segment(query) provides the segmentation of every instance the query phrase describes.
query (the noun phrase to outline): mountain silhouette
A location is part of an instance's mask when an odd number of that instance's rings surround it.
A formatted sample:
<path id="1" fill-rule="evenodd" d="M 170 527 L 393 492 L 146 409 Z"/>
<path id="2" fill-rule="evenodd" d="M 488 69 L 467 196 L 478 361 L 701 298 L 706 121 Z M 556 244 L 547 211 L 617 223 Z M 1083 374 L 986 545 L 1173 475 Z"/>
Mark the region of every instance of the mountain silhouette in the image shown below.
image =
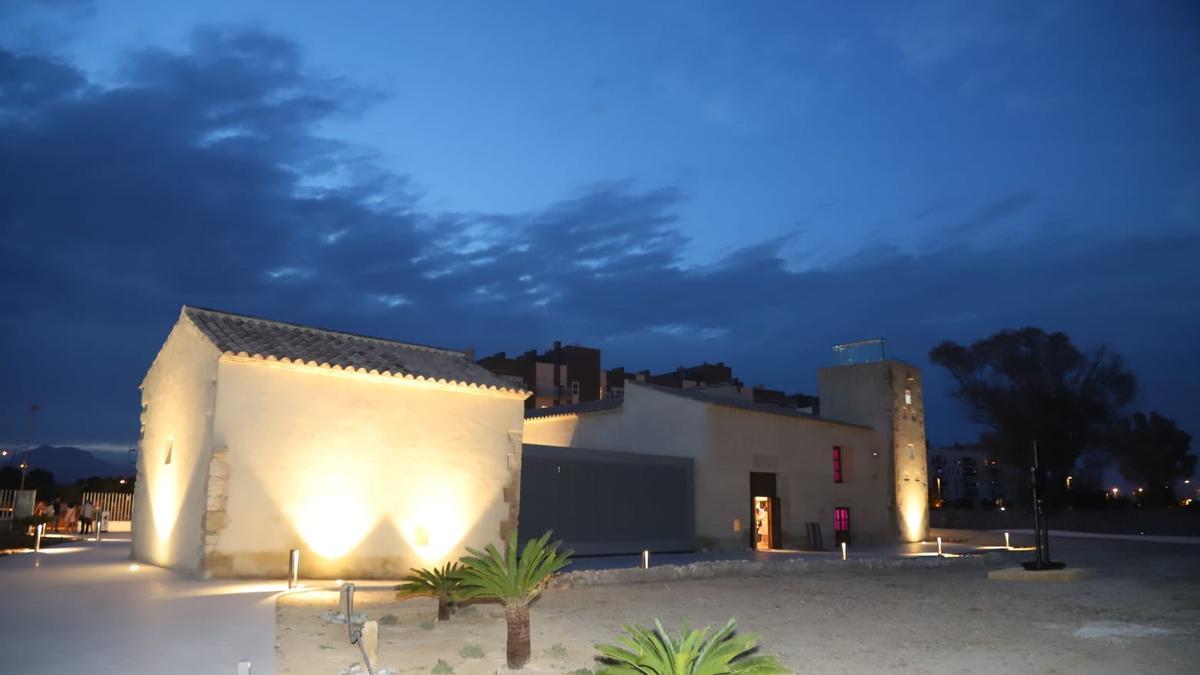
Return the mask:
<path id="1" fill-rule="evenodd" d="M 70 485 L 80 478 L 127 476 L 135 474 L 135 470 L 132 466 L 109 462 L 98 458 L 90 452 L 76 447 L 43 445 L 31 450 L 18 452 L 6 462 L 16 467 L 23 459 L 28 462 L 30 470 L 41 469 L 51 472 L 57 485 Z"/>

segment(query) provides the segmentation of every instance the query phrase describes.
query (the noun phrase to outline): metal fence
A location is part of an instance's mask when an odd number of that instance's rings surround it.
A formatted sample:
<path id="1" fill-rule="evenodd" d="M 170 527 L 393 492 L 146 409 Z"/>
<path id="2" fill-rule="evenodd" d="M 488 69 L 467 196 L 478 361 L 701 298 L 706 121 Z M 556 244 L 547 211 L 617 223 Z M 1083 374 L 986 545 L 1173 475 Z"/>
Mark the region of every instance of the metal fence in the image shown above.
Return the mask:
<path id="1" fill-rule="evenodd" d="M 13 518 L 13 512 L 17 490 L 13 489 L 4 489 L 0 491 L 0 520 L 6 520 Z"/>
<path id="2" fill-rule="evenodd" d="M 105 492 L 84 492 L 82 498 L 84 502 L 91 501 L 98 513 L 107 510 L 109 514 L 108 520 L 121 522 L 132 520 L 133 500 L 133 495 L 129 493 Z"/>

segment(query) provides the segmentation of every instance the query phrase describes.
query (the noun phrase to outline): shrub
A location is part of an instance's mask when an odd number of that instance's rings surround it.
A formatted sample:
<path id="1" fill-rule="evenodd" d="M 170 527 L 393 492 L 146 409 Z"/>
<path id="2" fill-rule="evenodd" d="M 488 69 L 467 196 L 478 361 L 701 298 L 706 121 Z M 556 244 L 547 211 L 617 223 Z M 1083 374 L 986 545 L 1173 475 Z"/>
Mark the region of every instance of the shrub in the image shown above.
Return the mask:
<path id="1" fill-rule="evenodd" d="M 464 598 L 498 598 L 504 606 L 507 626 L 506 656 L 508 668 L 519 669 L 529 661 L 531 650 L 529 628 L 529 605 L 541 592 L 553 574 L 569 564 L 572 551 L 558 552 L 560 542 L 548 543 L 552 532 L 546 532 L 540 538 L 529 540 L 518 555 L 516 532 L 511 535 L 502 555 L 491 543 L 483 551 L 467 548 L 469 555 L 462 559 L 464 566 L 460 575 L 460 592 Z"/>
<path id="2" fill-rule="evenodd" d="M 379 625 L 387 626 L 391 626 L 398 625 L 400 622 L 398 617 L 395 614 L 389 613 L 381 616 L 378 620 Z"/>
<path id="3" fill-rule="evenodd" d="M 438 621 L 449 620 L 451 607 L 459 587 L 459 575 L 461 568 L 458 563 L 448 563 L 440 568 L 426 569 L 411 568 L 410 574 L 402 578 L 404 582 L 396 586 L 397 594 L 399 598 L 415 595 L 431 595 L 438 599 Z"/>
<path id="4" fill-rule="evenodd" d="M 441 659 L 432 667 L 430 672 L 436 675 L 451 675 L 454 673 L 454 669 L 448 663 Z"/>
<path id="5" fill-rule="evenodd" d="M 485 655 L 484 651 L 480 646 L 472 644 L 467 644 L 460 649 L 459 654 L 462 658 L 469 659 L 482 659 Z"/>
<path id="6" fill-rule="evenodd" d="M 607 664 L 596 675 L 691 675 L 697 673 L 757 675 L 788 673 L 773 656 L 749 655 L 755 648 L 756 640 L 754 635 L 734 635 L 735 620 L 731 619 L 719 630 L 710 636 L 710 629 L 690 630 L 685 623 L 678 637 L 673 639 L 656 618 L 654 631 L 643 626 L 631 625 L 625 627 L 626 634 L 619 639 L 624 646 L 596 645 Z"/>

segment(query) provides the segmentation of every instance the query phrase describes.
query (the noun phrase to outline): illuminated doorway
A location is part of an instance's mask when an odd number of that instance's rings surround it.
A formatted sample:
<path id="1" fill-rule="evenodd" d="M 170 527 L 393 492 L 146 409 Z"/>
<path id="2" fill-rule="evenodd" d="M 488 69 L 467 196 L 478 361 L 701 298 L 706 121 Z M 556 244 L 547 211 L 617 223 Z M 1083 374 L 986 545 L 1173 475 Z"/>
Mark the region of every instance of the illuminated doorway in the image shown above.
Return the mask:
<path id="1" fill-rule="evenodd" d="M 751 547 L 757 550 L 777 549 L 782 547 L 781 534 L 780 500 L 777 493 L 776 473 L 750 472 L 751 516 Z"/>
<path id="2" fill-rule="evenodd" d="M 757 496 L 754 499 L 755 524 L 754 529 L 754 547 L 758 550 L 768 550 L 773 548 L 771 535 L 772 527 L 772 498 Z"/>

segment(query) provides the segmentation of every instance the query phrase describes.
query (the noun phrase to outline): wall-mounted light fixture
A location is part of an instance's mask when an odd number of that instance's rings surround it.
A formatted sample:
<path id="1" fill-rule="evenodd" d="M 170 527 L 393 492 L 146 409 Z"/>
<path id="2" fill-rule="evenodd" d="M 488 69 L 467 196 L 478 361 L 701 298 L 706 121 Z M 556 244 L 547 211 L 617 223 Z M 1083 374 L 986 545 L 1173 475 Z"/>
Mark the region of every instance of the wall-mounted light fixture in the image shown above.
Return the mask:
<path id="1" fill-rule="evenodd" d="M 1011 550 L 1010 536 L 1010 532 L 1004 532 L 1005 546 L 1005 550 Z"/>
<path id="2" fill-rule="evenodd" d="M 648 550 L 643 550 L 641 557 L 641 568 L 648 570 L 650 565 L 650 554 Z"/>
<path id="3" fill-rule="evenodd" d="M 847 546 L 846 542 L 841 542 L 841 556 L 843 561 L 847 561 Z"/>

